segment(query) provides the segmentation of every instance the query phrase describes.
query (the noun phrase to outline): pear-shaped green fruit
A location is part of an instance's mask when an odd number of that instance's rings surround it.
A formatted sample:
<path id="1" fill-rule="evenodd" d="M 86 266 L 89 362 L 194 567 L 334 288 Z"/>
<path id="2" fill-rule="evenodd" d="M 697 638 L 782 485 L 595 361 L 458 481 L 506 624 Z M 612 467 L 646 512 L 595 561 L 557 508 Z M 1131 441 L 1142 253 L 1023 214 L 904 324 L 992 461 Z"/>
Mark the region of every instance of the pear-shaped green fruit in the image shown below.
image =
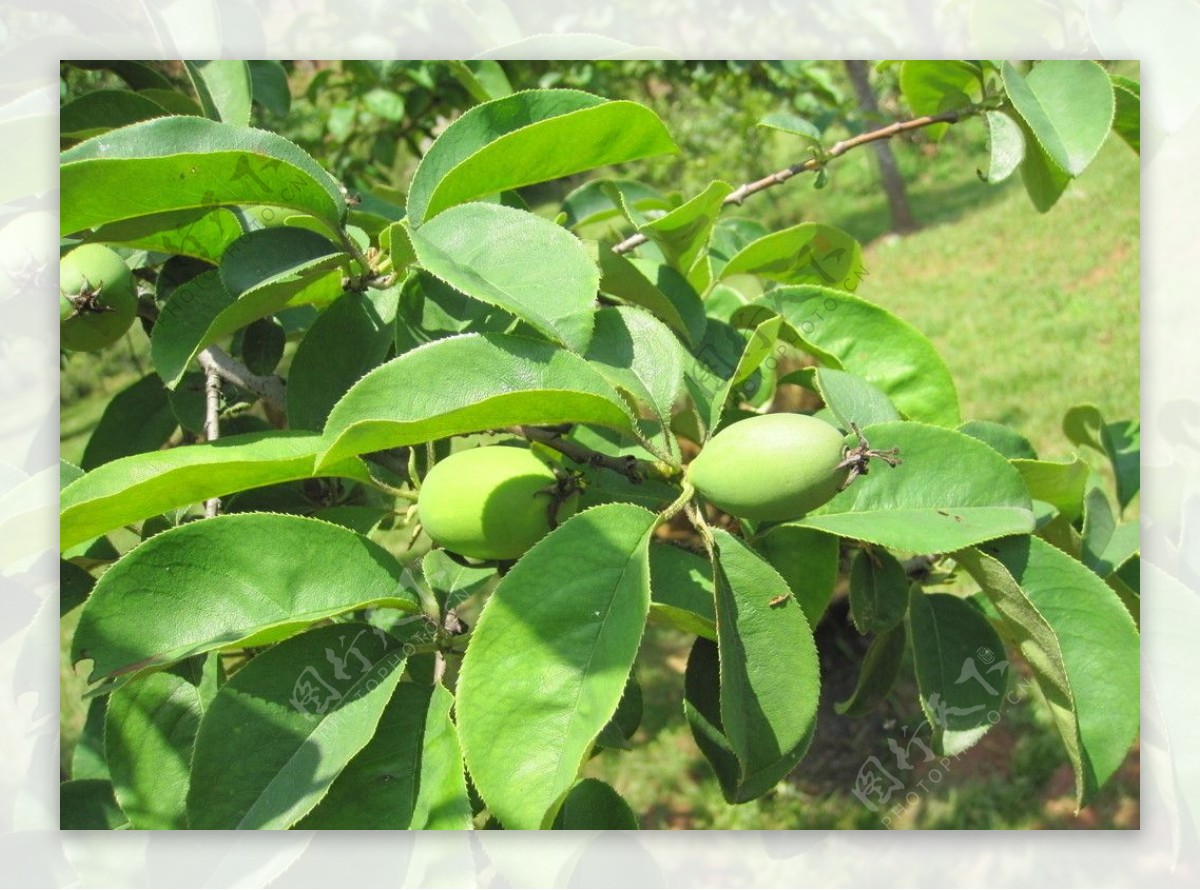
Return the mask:
<path id="1" fill-rule="evenodd" d="M 688 466 L 687 477 L 696 490 L 721 510 L 740 518 L 762 521 L 774 521 L 798 518 L 830 500 L 847 476 L 847 469 L 836 466 L 843 460 L 844 438 L 839 431 L 822 420 L 803 414 L 779 413 L 755 416 L 733 423 L 715 435 Z"/>
<path id="2" fill-rule="evenodd" d="M 133 323 L 137 308 L 137 292 L 130 269 L 117 253 L 102 244 L 83 244 L 67 253 L 60 261 L 60 345 L 69 350 L 95 352 L 111 344 L 123 336 Z"/>
<path id="3" fill-rule="evenodd" d="M 551 512 L 556 500 L 552 492 L 558 480 L 550 466 L 531 451 L 523 448 L 500 446 L 489 446 L 454 453 L 436 464 L 422 482 L 418 500 L 418 514 L 424 530 L 436 544 L 463 556 L 480 559 L 516 559 L 551 530 Z M 571 493 L 556 507 L 555 519 L 560 523 L 574 513 L 578 503 L 578 493 Z"/>

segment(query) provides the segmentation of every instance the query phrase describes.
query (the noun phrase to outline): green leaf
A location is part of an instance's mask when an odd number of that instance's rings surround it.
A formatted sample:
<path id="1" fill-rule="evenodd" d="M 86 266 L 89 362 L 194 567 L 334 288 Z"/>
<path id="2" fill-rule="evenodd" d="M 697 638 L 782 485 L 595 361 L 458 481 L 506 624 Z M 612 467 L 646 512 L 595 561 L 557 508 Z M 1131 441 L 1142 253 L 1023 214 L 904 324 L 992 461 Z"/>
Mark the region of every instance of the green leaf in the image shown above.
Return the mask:
<path id="1" fill-rule="evenodd" d="M 173 88 L 165 89 L 151 87 L 151 88 L 138 89 L 138 94 L 160 105 L 172 114 L 204 117 L 203 109 L 192 98 Z"/>
<path id="2" fill-rule="evenodd" d="M 228 247 L 242 236 L 242 229 L 237 217 L 224 208 L 191 208 L 184 210 L 174 210 L 101 225 L 91 235 L 88 240 L 124 247 L 135 247 L 159 253 L 170 253 L 204 260 L 208 263 L 216 264 Z"/>
<path id="3" fill-rule="evenodd" d="M 1071 462 L 1064 462 L 1018 459 L 1011 460 L 1012 465 L 1020 472 L 1032 499 L 1050 503 L 1071 521 L 1082 515 L 1084 494 L 1090 469 L 1085 461 L 1076 456 Z"/>
<path id="4" fill-rule="evenodd" d="M 614 715 L 600 732 L 596 741 L 597 748 L 616 748 L 622 750 L 630 750 L 630 742 L 640 725 L 643 714 L 643 699 L 642 688 L 635 675 L 631 671 Z"/>
<path id="5" fill-rule="evenodd" d="M 467 766 L 481 796 L 506 829 L 540 828 L 572 785 L 596 737 L 615 712 L 638 649 L 650 603 L 649 538 L 657 517 L 632 505 L 599 506 L 573 516 L 536 545 L 506 574 L 484 607 L 463 660 L 458 687 L 457 718 Z"/>
<path id="6" fill-rule="evenodd" d="M 673 405 L 682 388 L 685 354 L 678 341 L 667 327 L 648 313 L 629 307 L 603 308 L 596 312 L 594 334 L 583 357 L 615 387 L 629 394 L 631 398 L 648 407 L 664 426 L 671 416 Z"/>
<path id="7" fill-rule="evenodd" d="M 288 372 L 287 407 L 289 426 L 293 429 L 322 430 L 333 407 L 352 385 L 384 360 L 392 344 L 393 329 L 381 315 L 374 300 L 366 294 L 349 291 L 333 302 L 313 323 L 297 348 Z M 394 319 L 398 289 L 389 289 L 391 314 Z"/>
<path id="8" fill-rule="evenodd" d="M 1085 60 L 1045 60 L 1036 64 L 1026 77 L 1006 62 L 1002 70 L 1005 90 L 1014 107 L 1055 166 L 1072 177 L 1078 176 L 1096 156 L 1113 123 L 1114 111 L 1113 87 L 1108 75 L 1097 62 Z"/>
<path id="9" fill-rule="evenodd" d="M 492 60 L 476 60 L 466 61 L 450 60 L 445 63 L 452 74 L 467 91 L 476 102 L 483 102 L 509 95 L 513 92 L 511 85 L 499 62 Z"/>
<path id="10" fill-rule="evenodd" d="M 286 70 L 280 61 L 272 60 L 247 60 L 251 82 L 251 92 L 253 101 L 277 117 L 286 117 L 290 110 L 291 99 Z"/>
<path id="11" fill-rule="evenodd" d="M 269 203 L 308 213 L 336 228 L 345 216 L 346 205 L 339 186 L 326 171 L 293 143 L 273 133 L 192 117 L 174 116 L 138 123 L 85 141 L 61 154 L 60 187 L 63 198 L 60 220 L 61 234 L 71 234 L 106 223 L 168 211 L 224 205 Z"/>
<path id="12" fill-rule="evenodd" d="M 167 115 L 168 111 L 155 101 L 133 92 L 115 89 L 102 89 L 86 93 L 66 103 L 60 108 L 59 125 L 60 138 L 85 139 L 137 122 Z"/>
<path id="13" fill-rule="evenodd" d="M 811 628 L 815 631 L 832 597 L 838 576 L 839 546 L 837 537 L 818 531 L 782 524 L 769 529 L 753 540 L 753 546 L 783 578 L 803 610 Z"/>
<path id="14" fill-rule="evenodd" d="M 900 414 L 885 393 L 859 376 L 837 369 L 813 367 L 802 369 L 787 375 L 779 380 L 779 384 L 796 383 L 818 393 L 837 421 L 837 425 L 845 432 L 850 432 L 852 422 L 861 428 L 872 424 L 901 420 Z"/>
<path id="15" fill-rule="evenodd" d="M 776 130 L 800 137 L 811 147 L 819 147 L 821 140 L 821 132 L 812 122 L 800 116 L 786 112 L 777 112 L 766 115 L 758 122 L 757 126 Z"/>
<path id="16" fill-rule="evenodd" d="M 192 752 L 204 705 L 197 687 L 172 673 L 155 672 L 135 679 L 110 694 L 109 715 L 105 736 L 105 749 L 116 797 L 134 829 L 187 829 L 186 801 Z"/>
<path id="17" fill-rule="evenodd" d="M 1129 78 L 1116 74 L 1110 75 L 1114 89 L 1115 103 L 1115 112 L 1112 127 L 1114 132 L 1121 138 L 1136 152 L 1140 154 L 1141 117 L 1140 112 L 1140 83 Z"/>
<path id="18" fill-rule="evenodd" d="M 844 292 L 817 286 L 786 286 L 773 289 L 764 297 L 734 314 L 733 323 L 740 327 L 755 327 L 773 313 L 785 318 L 784 338 L 816 357 L 824 365 L 855 374 L 882 390 L 905 417 L 952 428 L 960 423 L 958 397 L 949 370 L 928 339 L 916 329 L 879 306 Z"/>
<path id="19" fill-rule="evenodd" d="M 64 63 L 85 70 L 109 70 L 125 81 L 132 89 L 139 90 L 151 88 L 173 90 L 174 86 L 168 78 L 151 66 L 142 62 L 126 60 L 71 60 Z"/>
<path id="20" fill-rule="evenodd" d="M 726 795 L 728 802 L 744 802 L 766 794 L 793 769 L 807 750 L 815 730 L 820 685 L 818 656 L 808 621 L 782 577 L 741 541 L 721 529 L 715 529 L 717 622 L 720 659 L 720 724 L 740 767 L 735 793 Z"/>
<path id="21" fill-rule="evenodd" d="M 979 72 L 977 67 L 961 60 L 917 60 L 903 62 L 899 76 L 899 86 L 908 105 L 916 116 L 933 115 L 964 107 L 971 102 L 971 93 L 978 94 Z M 931 139 L 939 142 L 950 125 L 943 123 L 930 126 L 924 129 Z"/>
<path id="22" fill-rule="evenodd" d="M 886 632 L 902 620 L 908 607 L 909 582 L 903 565 L 888 551 L 875 548 L 863 548 L 855 556 L 850 567 L 849 594 L 852 621 L 862 635 Z"/>
<path id="23" fill-rule="evenodd" d="M 100 419 L 89 439 L 81 460 L 82 469 L 91 470 L 110 461 L 133 454 L 155 451 L 163 445 L 178 426 L 170 405 L 167 392 L 157 374 L 152 373 L 142 378 L 119 392 L 108 402 Z"/>
<path id="24" fill-rule="evenodd" d="M 1064 433 L 1074 444 L 1087 446 L 1107 456 L 1112 466 L 1116 480 L 1118 502 L 1123 511 L 1140 489 L 1140 421 L 1134 420 L 1107 423 L 1099 410 L 1093 405 L 1081 405 L 1071 408 L 1064 417 L 1063 426 Z"/>
<path id="25" fill-rule="evenodd" d="M 519 317 L 547 336 L 577 349 L 585 347 L 591 333 L 592 311 L 599 279 L 598 269 L 579 240 L 559 226 L 526 212 L 494 204 L 471 203 L 452 208 L 412 233 L 412 242 L 422 267 L 454 288 L 482 302 L 499 307 Z"/>
<path id="26" fill-rule="evenodd" d="M 652 601 L 650 607 L 650 620 L 673 627 L 686 633 L 716 640 L 712 567 L 708 559 L 679 547 L 666 544 L 654 544 L 649 549 Z"/>
<path id="27" fill-rule="evenodd" d="M 990 185 L 1005 181 L 1017 168 L 1025 157 L 1025 139 L 1020 127 L 1009 115 L 999 111 L 986 111 L 984 117 L 988 133 L 989 166 L 985 179 Z"/>
<path id="28" fill-rule="evenodd" d="M 325 429 L 326 449 L 320 460 L 322 466 L 342 461 L 348 456 L 517 424 L 550 425 L 567 422 L 594 423 L 632 434 L 633 421 L 623 400 L 601 375 L 578 356 L 546 343 L 516 336 L 474 334 L 448 338 L 419 347 L 375 369 L 356 383 L 332 409 Z M 422 387 L 411 386 L 413 380 L 426 381 Z"/>
<path id="29" fill-rule="evenodd" d="M 1005 634 L 1013 639 L 1030 665 L 1054 715 L 1076 775 L 1078 805 L 1082 807 L 1121 765 L 1139 730 L 1139 637 L 1134 622 L 1114 592 L 1086 567 L 1039 538 L 1014 537 L 955 554 L 955 559 L 974 577 L 1005 620 Z"/>
<path id="30" fill-rule="evenodd" d="M 706 422 L 711 431 L 719 427 L 730 397 L 738 393 L 739 386 L 744 399 L 749 398 L 757 388 L 757 381 L 747 382 L 774 351 L 782 320 L 778 317 L 765 319 L 750 335 L 731 375 L 719 385 L 713 393 Z"/>
<path id="31" fill-rule="evenodd" d="M 254 321 L 244 329 L 241 339 L 241 356 L 248 369 L 254 374 L 265 376 L 274 372 L 283 356 L 286 343 L 286 333 L 281 323 L 272 317 L 265 317 Z"/>
<path id="32" fill-rule="evenodd" d="M 1001 640 L 982 613 L 958 597 L 948 594 L 925 594 L 914 584 L 908 612 L 908 629 L 922 708 L 933 729 L 934 748 L 939 754 L 956 755 L 974 744 L 998 719 L 1006 687 L 1005 674 L 1009 666 Z"/>
<path id="33" fill-rule="evenodd" d="M 669 211 L 672 207 L 671 202 L 659 191 L 643 183 L 634 180 L 615 179 L 611 180 L 591 180 L 568 194 L 561 205 L 566 217 L 563 223 L 566 228 L 574 230 L 624 217 L 622 207 L 639 214 L 654 210 Z M 613 192 L 620 196 L 620 203 L 613 202 Z"/>
<path id="34" fill-rule="evenodd" d="M 1119 524 L 1108 499 L 1100 488 L 1094 487 L 1088 491 L 1085 504 L 1081 552 L 1081 561 L 1101 578 L 1108 579 L 1119 569 L 1140 553 L 1140 524 L 1138 520 Z"/>
<path id="35" fill-rule="evenodd" d="M 725 402 L 732 397 L 739 400 L 749 399 L 759 387 L 760 377 L 752 372 L 749 379 L 743 379 L 740 386 L 732 387 L 729 383 L 738 373 L 744 357 L 752 350 L 759 351 L 754 345 L 749 345 L 746 337 L 729 325 L 715 318 L 710 318 L 706 325 L 703 338 L 691 351 L 694 358 L 685 369 L 685 384 L 696 412 L 702 437 L 706 439 L 714 433 L 713 419 L 721 416 Z M 763 322 L 770 321 L 770 317 L 763 317 Z"/>
<path id="36" fill-rule="evenodd" d="M 1048 212 L 1057 202 L 1071 181 L 1070 175 L 1058 167 L 1050 157 L 1043 146 L 1038 142 L 1026 123 L 1022 120 L 1020 124 L 1025 141 L 1026 149 L 1025 156 L 1020 168 L 1023 184 L 1030 199 L 1037 210 L 1042 213 Z"/>
<path id="37" fill-rule="evenodd" d="M 93 659 L 93 680 L 175 661 L 214 649 L 240 645 L 260 645 L 290 636 L 312 623 L 345 612 L 377 605 L 412 611 L 419 609 L 416 593 L 404 586 L 402 566 L 387 551 L 363 536 L 342 527 L 298 516 L 248 513 L 223 516 L 179 526 L 159 534 L 135 548 L 102 576 L 83 610 L 72 646 L 72 660 Z M 297 561 L 297 554 L 321 554 L 318 560 Z"/>
<path id="38" fill-rule="evenodd" d="M 244 234 L 242 226 L 233 212 L 223 207 L 201 207 L 155 213 L 105 224 L 98 226 L 87 240 L 107 244 L 196 258 L 216 264 L 229 246 Z"/>
<path id="39" fill-rule="evenodd" d="M 371 113 L 387 121 L 398 122 L 404 119 L 405 112 L 405 105 L 403 97 L 391 89 L 376 88 L 365 93 L 362 98 L 363 104 Z"/>
<path id="40" fill-rule="evenodd" d="M 59 829 L 64 830 L 111 830 L 129 827 L 129 821 L 121 811 L 114 796 L 112 784 L 107 779 L 83 779 L 63 782 L 60 786 L 60 814 Z"/>
<path id="41" fill-rule="evenodd" d="M 325 442 L 317 435 L 300 432 L 269 432 L 227 437 L 214 442 L 134 455 L 104 464 L 65 488 L 61 494 L 60 545 L 64 552 L 78 544 L 126 524 L 234 492 L 313 476 L 338 476 L 370 482 L 365 466 L 357 459 L 331 463 L 319 469 L 313 465 Z"/>
<path id="42" fill-rule="evenodd" d="M 1037 454 L 1029 440 L 1007 425 L 989 421 L 973 420 L 959 426 L 958 431 L 986 443 L 999 453 L 1010 460 L 1017 459 L 1037 460 Z"/>
<path id="43" fill-rule="evenodd" d="M 88 572 L 76 564 L 60 559 L 60 617 L 65 615 L 84 602 L 94 586 L 95 578 Z"/>
<path id="44" fill-rule="evenodd" d="M 639 828 L 637 817 L 624 799 L 608 784 L 598 779 L 587 778 L 580 781 L 572 787 L 553 822 L 554 830 L 635 830 Z"/>
<path id="45" fill-rule="evenodd" d="M 184 63 L 206 116 L 213 120 L 240 126 L 248 126 L 250 122 L 251 102 L 251 75 L 247 62 L 239 60 L 213 60 L 209 61 L 188 61 Z"/>
<path id="46" fill-rule="evenodd" d="M 695 345 L 703 337 L 706 321 L 703 303 L 697 293 L 680 273 L 668 266 L 637 258 L 631 259 L 602 247 L 598 256 L 601 271 L 600 290 L 606 294 L 647 310 L 678 333 L 687 345 Z"/>
<path id="47" fill-rule="evenodd" d="M 719 279 L 741 274 L 757 275 L 785 284 L 798 285 L 802 284 L 823 285 L 846 291 L 854 291 L 865 273 L 860 245 L 853 237 L 833 226 L 815 223 L 803 223 L 765 236 L 750 243 L 733 256 L 720 272 Z"/>
<path id="48" fill-rule="evenodd" d="M 104 737 L 109 699 L 108 695 L 98 695 L 85 702 L 86 710 L 86 717 L 72 756 L 70 774 L 71 779 L 102 779 L 112 782 L 104 750 Z"/>
<path id="49" fill-rule="evenodd" d="M 863 659 L 856 687 L 848 699 L 835 704 L 835 709 L 838 714 L 856 718 L 866 716 L 886 699 L 893 687 L 903 665 L 907 642 L 906 624 L 899 622 L 873 639 Z"/>
<path id="50" fill-rule="evenodd" d="M 514 94 L 471 108 L 446 128 L 423 158 L 415 172 L 408 198 L 408 216 L 415 228 L 450 207 L 500 192 L 576 174 L 587 170 L 678 150 L 663 124 L 651 110 L 634 102 L 606 100 L 575 90 L 534 90 Z"/>
<path id="51" fill-rule="evenodd" d="M 1028 533 L 1035 529 L 1031 500 L 1019 472 L 1002 457 L 980 441 L 950 430 L 909 422 L 897 422 L 870 426 L 863 431 L 873 448 L 886 450 L 897 446 L 903 463 L 894 469 L 875 459 L 869 475 L 859 478 L 818 512 L 790 524 L 817 529 L 903 551 L 922 553 L 945 552 L 1006 535 Z"/>
<path id="52" fill-rule="evenodd" d="M 721 685 L 719 652 L 717 643 L 701 637 L 693 643 L 686 667 L 683 711 L 696 744 L 712 768 L 727 801 L 737 801 L 741 795 L 739 761 L 723 728 L 721 712 Z"/>
<path id="53" fill-rule="evenodd" d="M 714 224 L 722 208 L 725 197 L 733 191 L 732 185 L 714 180 L 703 192 L 664 215 L 639 227 L 639 231 L 660 249 L 667 264 L 683 274 L 697 290 L 702 290 L 691 273 L 694 267 L 700 259 L 712 233 Z"/>
<path id="54" fill-rule="evenodd" d="M 265 229 L 245 236 L 226 253 L 241 252 L 237 245 L 251 242 L 286 268 L 248 268 L 234 260 L 227 269 L 208 271 L 176 288 L 162 310 L 151 336 L 151 357 L 158 372 L 171 389 L 177 385 L 188 365 L 202 350 L 228 334 L 290 306 L 328 302 L 342 292 L 340 267 L 347 257 L 324 238 L 304 229 Z M 255 284 L 251 283 L 255 272 L 268 276 Z"/>
<path id="55" fill-rule="evenodd" d="M 402 683 L 397 686 L 380 719 L 374 736 L 340 773 L 321 802 L 297 825 L 297 829 L 387 830 L 470 829 L 472 816 L 458 740 L 450 714 L 454 696 L 443 687 Z"/>
<path id="56" fill-rule="evenodd" d="M 376 628 L 358 622 L 320 627 L 286 641 L 254 658 L 221 687 L 201 723 L 196 741 L 187 804 L 189 823 L 193 829 L 288 828 L 314 808 L 350 761 L 374 737 L 379 720 L 400 679 L 406 658 L 398 643 Z"/>

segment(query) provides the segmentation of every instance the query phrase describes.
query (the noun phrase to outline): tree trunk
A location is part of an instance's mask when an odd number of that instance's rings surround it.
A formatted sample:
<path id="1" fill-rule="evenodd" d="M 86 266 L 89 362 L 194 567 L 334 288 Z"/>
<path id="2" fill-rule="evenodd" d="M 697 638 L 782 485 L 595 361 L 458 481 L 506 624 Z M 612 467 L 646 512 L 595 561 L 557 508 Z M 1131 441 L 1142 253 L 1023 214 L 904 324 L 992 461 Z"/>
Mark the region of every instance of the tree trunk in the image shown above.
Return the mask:
<path id="1" fill-rule="evenodd" d="M 880 140 L 871 144 L 878 159 L 883 188 L 888 199 L 893 231 L 899 233 L 914 232 L 918 227 L 907 200 L 906 189 L 888 140 Z M 869 81 L 867 63 L 861 60 L 846 60 L 845 65 L 852 82 L 861 108 L 877 119 L 880 115 L 878 105 Z"/>

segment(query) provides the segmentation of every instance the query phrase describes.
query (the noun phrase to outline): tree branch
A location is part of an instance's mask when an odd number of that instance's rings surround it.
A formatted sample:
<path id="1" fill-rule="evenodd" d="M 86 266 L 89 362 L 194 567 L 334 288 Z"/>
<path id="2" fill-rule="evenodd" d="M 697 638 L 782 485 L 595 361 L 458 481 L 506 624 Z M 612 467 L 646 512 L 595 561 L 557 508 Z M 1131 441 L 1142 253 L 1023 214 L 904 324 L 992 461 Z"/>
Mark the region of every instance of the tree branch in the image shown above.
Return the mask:
<path id="1" fill-rule="evenodd" d="M 892 138 L 898 134 L 941 123 L 956 123 L 969 112 L 954 111 L 895 122 L 882 128 L 855 136 L 837 143 L 821 158 L 814 158 L 788 167 L 752 182 L 745 183 L 725 197 L 723 206 L 734 204 L 741 205 L 745 198 L 764 190 L 781 184 L 796 175 L 805 172 L 813 172 L 823 167 L 830 161 L 857 147 L 881 140 Z M 613 253 L 624 254 L 645 243 L 649 239 L 644 234 L 636 233 L 612 247 Z"/>
<path id="2" fill-rule="evenodd" d="M 263 399 L 269 409 L 282 413 L 286 410 L 286 393 L 284 381 L 276 375 L 265 376 L 254 374 L 242 362 L 230 355 L 219 347 L 214 345 L 205 349 L 196 357 L 207 373 L 211 372 L 219 377 L 244 389 Z"/>
<path id="3" fill-rule="evenodd" d="M 594 450 L 573 441 L 562 438 L 564 429 L 530 426 L 511 426 L 504 430 L 534 442 L 539 442 L 569 458 L 577 464 L 604 468 L 621 474 L 634 483 L 639 483 L 651 478 L 667 481 L 677 481 L 678 471 L 666 464 L 642 460 L 629 455 L 623 456 L 611 456 Z"/>
<path id="4" fill-rule="evenodd" d="M 205 372 L 205 390 L 206 402 L 204 428 L 206 440 L 211 442 L 217 440 L 220 435 L 220 427 L 219 420 L 221 393 L 221 378 L 211 359 L 202 353 L 200 358 L 200 362 Z M 215 497 L 208 499 L 205 503 L 205 517 L 210 518 L 217 516 L 220 506 L 220 499 Z"/>

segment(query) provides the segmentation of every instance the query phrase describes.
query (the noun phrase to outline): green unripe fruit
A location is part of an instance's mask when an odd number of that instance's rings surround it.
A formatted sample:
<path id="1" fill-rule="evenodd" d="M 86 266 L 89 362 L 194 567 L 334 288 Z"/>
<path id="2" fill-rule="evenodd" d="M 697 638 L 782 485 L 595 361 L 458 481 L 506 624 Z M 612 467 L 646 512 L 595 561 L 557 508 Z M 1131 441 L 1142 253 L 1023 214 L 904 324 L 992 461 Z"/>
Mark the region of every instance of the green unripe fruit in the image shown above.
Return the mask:
<path id="1" fill-rule="evenodd" d="M 61 345 L 68 350 L 95 352 L 118 340 L 132 326 L 137 310 L 137 291 L 130 269 L 116 252 L 100 244 L 84 244 L 71 251 L 60 260 L 60 331 Z"/>
<path id="2" fill-rule="evenodd" d="M 553 492 L 559 481 L 551 467 L 528 449 L 502 446 L 488 446 L 454 453 L 436 464 L 422 482 L 418 502 L 418 514 L 424 530 L 435 543 L 462 556 L 480 559 L 516 559 L 551 530 L 551 512 L 556 506 L 555 519 L 560 523 L 574 513 L 578 503 L 578 493 L 571 493 L 558 504 Z"/>
<path id="3" fill-rule="evenodd" d="M 778 413 L 753 417 L 733 423 L 713 437 L 689 466 L 687 476 L 694 488 L 718 508 L 739 518 L 764 521 L 788 520 L 800 517 L 830 500 L 847 477 L 847 469 L 836 466 L 843 460 L 844 438 L 840 432 L 824 421 L 802 414 Z"/>

